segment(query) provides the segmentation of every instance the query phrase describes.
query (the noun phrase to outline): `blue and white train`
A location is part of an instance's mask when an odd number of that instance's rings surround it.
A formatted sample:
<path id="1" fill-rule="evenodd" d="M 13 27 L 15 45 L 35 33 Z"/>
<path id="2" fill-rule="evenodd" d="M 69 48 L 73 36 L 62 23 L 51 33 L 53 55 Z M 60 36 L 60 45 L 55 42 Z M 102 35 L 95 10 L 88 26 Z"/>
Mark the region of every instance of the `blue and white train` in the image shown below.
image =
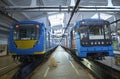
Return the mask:
<path id="1" fill-rule="evenodd" d="M 106 56 L 111 56 L 115 55 L 113 53 L 113 49 L 111 36 L 110 23 L 108 21 L 100 19 L 84 19 L 82 20 L 77 22 L 74 28 L 71 30 L 70 35 L 71 40 L 69 41 L 72 43 L 68 43 L 71 45 L 68 45 L 72 47 L 70 48 L 76 49 L 76 55 L 81 58 L 85 58 L 90 57 L 96 59 L 96 58 L 100 58 Z"/>

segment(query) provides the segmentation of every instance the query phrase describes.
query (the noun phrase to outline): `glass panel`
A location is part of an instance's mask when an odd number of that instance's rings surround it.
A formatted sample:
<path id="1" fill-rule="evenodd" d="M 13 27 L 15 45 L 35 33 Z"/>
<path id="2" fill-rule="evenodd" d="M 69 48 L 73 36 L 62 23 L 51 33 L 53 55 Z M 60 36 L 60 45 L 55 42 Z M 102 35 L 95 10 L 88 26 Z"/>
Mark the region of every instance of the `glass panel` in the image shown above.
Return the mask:
<path id="1" fill-rule="evenodd" d="M 88 27 L 87 26 L 84 26 L 80 27 L 79 31 L 80 29 L 80 34 L 81 40 L 89 39 L 88 38 Z"/>
<path id="2" fill-rule="evenodd" d="M 90 26 L 89 33 L 89 39 L 104 39 L 104 29 L 100 26 Z"/>
<path id="3" fill-rule="evenodd" d="M 80 34 L 81 40 L 90 39 L 88 40 L 101 39 L 110 39 L 110 28 L 106 25 L 101 26 L 103 25 L 99 26 L 101 25 L 97 26 L 81 26 L 79 30 L 80 30 Z M 88 28 L 89 28 L 89 29 L 88 30 Z"/>
<path id="4" fill-rule="evenodd" d="M 16 25 L 14 29 L 14 37 L 13 35 L 15 41 L 16 40 L 34 40 L 38 39 L 39 35 L 39 29 L 40 31 L 39 27 L 40 29 L 39 25 L 31 24 L 19 24 L 21 25 Z"/>
<path id="5" fill-rule="evenodd" d="M 106 25 L 104 25 L 105 35 L 105 39 L 110 39 L 110 28 Z"/>

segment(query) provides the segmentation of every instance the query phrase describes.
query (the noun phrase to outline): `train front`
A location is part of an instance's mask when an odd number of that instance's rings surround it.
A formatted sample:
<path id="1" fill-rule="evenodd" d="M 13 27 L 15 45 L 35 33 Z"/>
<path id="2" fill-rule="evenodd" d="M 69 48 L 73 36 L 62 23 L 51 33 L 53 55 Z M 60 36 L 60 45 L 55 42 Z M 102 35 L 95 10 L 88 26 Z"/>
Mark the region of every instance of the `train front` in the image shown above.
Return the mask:
<path id="1" fill-rule="evenodd" d="M 81 21 L 78 29 L 78 33 L 80 36 L 80 49 L 78 49 L 79 53 L 77 53 L 78 56 L 83 57 L 87 57 L 98 58 L 106 56 L 113 56 L 113 48 L 112 43 L 111 36 L 110 32 L 111 34 L 110 26 L 108 25 L 110 25 L 108 21 L 102 20 L 88 20 L 86 21 Z"/>
<path id="2" fill-rule="evenodd" d="M 9 44 L 9 52 L 14 56 L 12 57 L 16 57 L 20 59 L 20 60 L 22 59 L 26 60 L 31 59 L 33 59 L 33 57 L 39 54 L 43 54 L 45 53 L 44 50 L 44 43 L 43 39 L 44 41 L 43 25 L 40 23 L 30 21 L 27 21 L 23 22 L 19 22 L 15 24 L 14 23 L 10 31 Z M 27 58 L 29 59 L 26 59 Z"/>

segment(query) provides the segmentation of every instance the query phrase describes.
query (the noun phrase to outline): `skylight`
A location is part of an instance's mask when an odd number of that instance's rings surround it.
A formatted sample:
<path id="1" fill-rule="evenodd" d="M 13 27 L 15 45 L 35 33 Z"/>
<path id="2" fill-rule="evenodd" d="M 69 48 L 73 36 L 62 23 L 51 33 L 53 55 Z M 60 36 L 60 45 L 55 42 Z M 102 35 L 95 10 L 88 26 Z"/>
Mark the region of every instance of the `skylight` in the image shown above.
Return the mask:
<path id="1" fill-rule="evenodd" d="M 63 25 L 64 13 L 60 13 L 58 14 L 49 16 L 48 18 L 51 24 L 51 26 L 62 25 Z"/>
<path id="2" fill-rule="evenodd" d="M 112 15 L 101 13 L 100 14 L 100 18 L 98 13 L 97 13 L 90 18 L 98 18 L 106 20 L 107 19 L 111 17 L 112 17 Z"/>
<path id="3" fill-rule="evenodd" d="M 71 0 L 70 6 L 75 6 L 75 0 Z"/>

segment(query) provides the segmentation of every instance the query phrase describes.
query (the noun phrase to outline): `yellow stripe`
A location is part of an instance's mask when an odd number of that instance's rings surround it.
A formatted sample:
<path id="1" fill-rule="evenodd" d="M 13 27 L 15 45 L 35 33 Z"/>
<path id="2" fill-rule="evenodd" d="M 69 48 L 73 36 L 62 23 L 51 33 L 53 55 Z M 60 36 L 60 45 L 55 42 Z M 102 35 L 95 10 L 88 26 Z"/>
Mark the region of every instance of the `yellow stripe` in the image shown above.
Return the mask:
<path id="1" fill-rule="evenodd" d="M 41 52 L 34 52 L 34 54 L 45 54 L 45 51 Z M 9 53 L 9 55 L 18 55 L 15 53 Z"/>
<path id="2" fill-rule="evenodd" d="M 18 48 L 24 49 L 33 48 L 33 47 L 37 41 L 38 40 L 16 40 L 14 41 Z"/>
<path id="3" fill-rule="evenodd" d="M 45 54 L 45 51 L 41 52 L 34 52 L 34 54 Z"/>

